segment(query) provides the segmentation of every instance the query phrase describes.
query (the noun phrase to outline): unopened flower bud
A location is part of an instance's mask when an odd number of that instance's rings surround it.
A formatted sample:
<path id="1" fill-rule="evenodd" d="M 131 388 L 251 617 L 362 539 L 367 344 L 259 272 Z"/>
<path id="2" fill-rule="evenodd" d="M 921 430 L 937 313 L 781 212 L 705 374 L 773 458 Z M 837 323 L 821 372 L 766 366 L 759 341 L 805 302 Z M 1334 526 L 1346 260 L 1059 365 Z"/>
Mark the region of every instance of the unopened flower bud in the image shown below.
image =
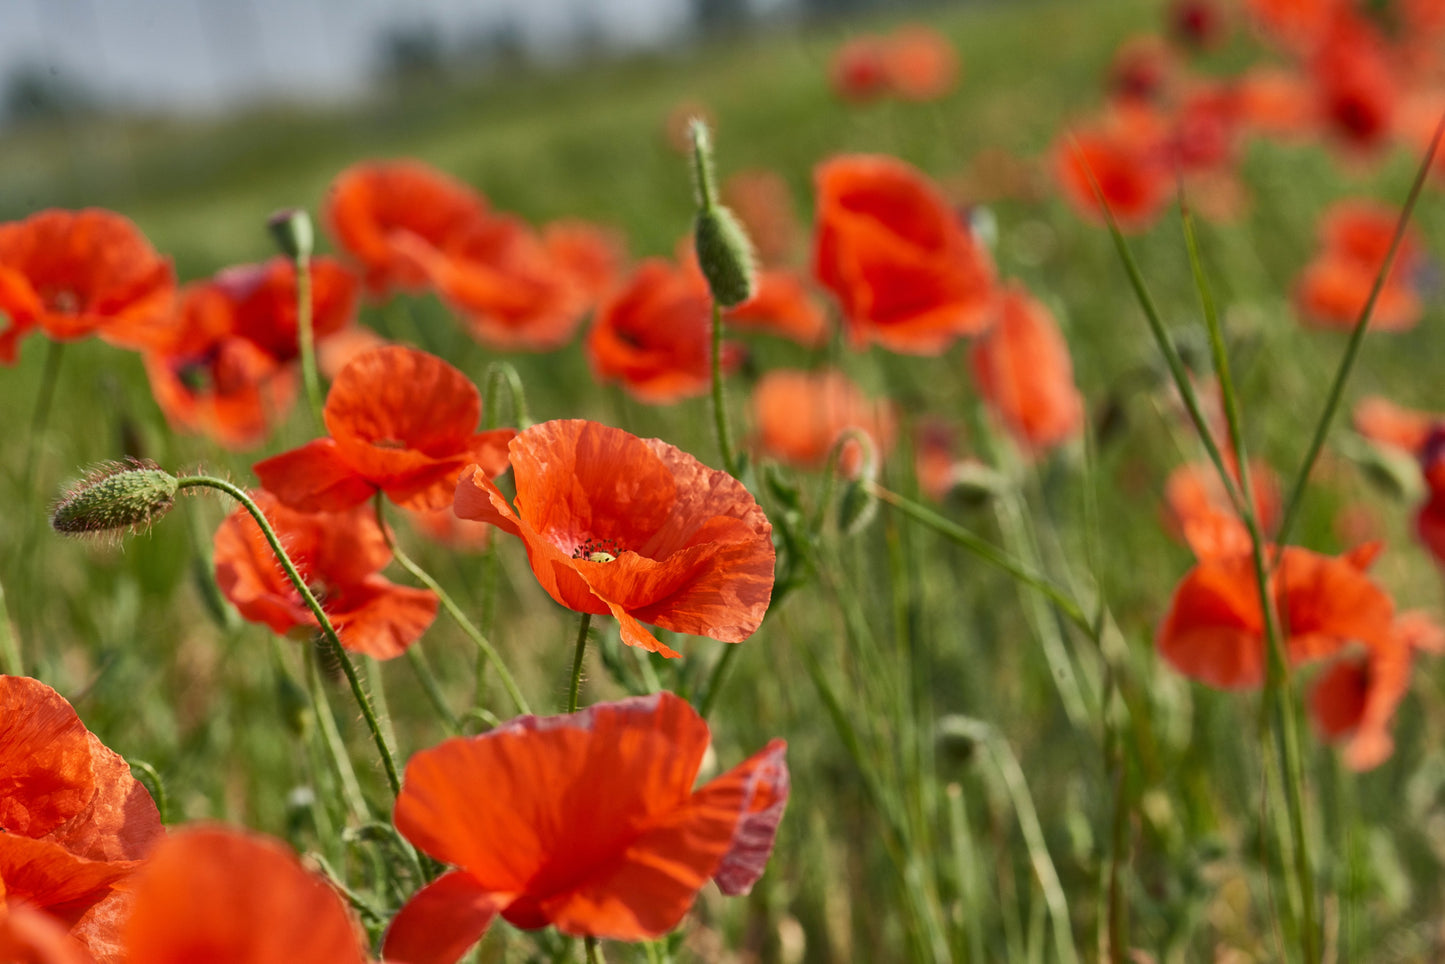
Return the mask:
<path id="1" fill-rule="evenodd" d="M 314 231 L 310 217 L 304 209 L 296 208 L 286 208 L 273 213 L 268 219 L 267 226 L 281 251 L 294 261 L 310 257 L 314 248 Z"/>
<path id="2" fill-rule="evenodd" d="M 177 478 L 149 461 L 132 461 L 124 463 L 102 463 L 64 492 L 54 508 L 51 520 L 52 527 L 60 533 L 80 535 L 118 530 L 140 531 L 168 512 L 173 505 L 178 487 Z"/>
<path id="3" fill-rule="evenodd" d="M 751 298 L 755 289 L 755 268 L 751 242 L 742 226 L 729 209 L 720 206 L 699 211 L 694 224 L 694 244 L 699 265 L 714 299 L 723 307 L 733 307 Z"/>

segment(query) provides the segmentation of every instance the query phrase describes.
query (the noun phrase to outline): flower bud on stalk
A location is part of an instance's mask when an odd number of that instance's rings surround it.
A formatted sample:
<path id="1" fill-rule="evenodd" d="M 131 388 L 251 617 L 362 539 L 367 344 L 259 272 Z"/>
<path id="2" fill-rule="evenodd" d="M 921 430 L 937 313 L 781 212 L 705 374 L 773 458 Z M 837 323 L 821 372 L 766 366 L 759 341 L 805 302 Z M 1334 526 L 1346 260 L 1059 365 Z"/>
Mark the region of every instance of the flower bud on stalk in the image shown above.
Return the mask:
<path id="1" fill-rule="evenodd" d="M 733 213 L 718 203 L 714 172 L 712 166 L 711 139 L 706 125 L 700 120 L 693 120 L 690 130 L 693 146 L 693 167 L 698 208 L 694 224 L 694 244 L 699 265 L 715 301 L 724 308 L 733 307 L 751 298 L 755 290 L 755 259 L 750 239 Z"/>
<path id="2" fill-rule="evenodd" d="M 51 517 L 51 526 L 63 534 L 82 535 L 125 529 L 133 534 L 142 531 L 168 512 L 174 504 L 179 481 L 152 461 L 132 460 L 124 463 L 112 462 L 100 464 L 66 490 L 56 504 Z"/>

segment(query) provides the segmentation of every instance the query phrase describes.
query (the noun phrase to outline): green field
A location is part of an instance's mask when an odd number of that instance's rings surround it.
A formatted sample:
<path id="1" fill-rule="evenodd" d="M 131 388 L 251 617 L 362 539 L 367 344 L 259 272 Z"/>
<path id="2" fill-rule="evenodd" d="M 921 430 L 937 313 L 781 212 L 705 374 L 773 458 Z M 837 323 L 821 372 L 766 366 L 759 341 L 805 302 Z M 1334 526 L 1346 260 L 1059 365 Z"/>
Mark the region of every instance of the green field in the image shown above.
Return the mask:
<path id="1" fill-rule="evenodd" d="M 1041 597 L 935 532 L 885 508 L 859 536 L 825 525 L 807 570 L 740 649 L 710 723 L 724 770 L 779 735 L 788 741 L 793 793 L 768 871 L 750 897 L 730 901 L 707 889 L 675 938 L 644 949 L 605 944 L 608 960 L 860 961 L 1097 959 L 1111 930 L 1160 961 L 1296 959 L 1300 948 L 1274 828 L 1281 793 L 1259 694 L 1218 692 L 1183 678 L 1156 658 L 1152 636 L 1191 554 L 1163 531 L 1162 489 L 1169 470 L 1204 453 L 1173 409 L 1167 376 L 1108 233 L 1071 213 L 1039 167 L 1040 197 L 993 197 L 973 161 L 993 149 L 1034 165 L 1066 124 L 1098 109 L 1102 74 L 1122 38 L 1157 26 L 1161 4 L 1136 0 L 1023 0 L 923 8 L 960 52 L 962 82 L 935 103 L 841 104 L 826 86 L 828 57 L 845 37 L 895 25 L 887 18 L 696 46 L 617 62 L 399 88 L 350 108 L 270 107 L 205 122 L 100 117 L 0 135 L 0 221 L 52 207 L 106 207 L 130 217 L 187 281 L 274 253 L 263 222 L 283 205 L 317 209 L 334 175 L 360 159 L 414 156 L 454 175 L 532 223 L 577 216 L 619 228 L 634 259 L 671 253 L 693 218 L 688 162 L 663 139 L 664 118 L 681 102 L 705 104 L 715 120 L 719 173 L 766 166 L 785 175 L 804 224 L 812 217 L 812 167 L 833 153 L 887 153 L 903 158 L 997 216 L 999 276 L 1022 280 L 1064 327 L 1092 425 L 1113 412 L 1112 428 L 1032 464 L 988 428 L 971 385 L 965 344 L 933 359 L 753 339 L 749 367 L 729 384 L 735 423 L 746 436 L 748 383 L 769 368 L 835 365 L 902 411 L 901 441 L 882 470 L 887 487 L 916 497 L 908 428 L 926 414 L 971 427 L 967 449 L 999 470 L 1007 484 L 991 494 L 952 497 L 937 511 L 1045 572 L 1078 599 L 1104 601 L 1116 629 L 1104 654 Z M 66 541 L 45 525 L 59 487 L 93 462 L 132 455 L 253 485 L 250 463 L 310 439 L 301 408 L 259 451 L 237 454 L 167 429 L 137 356 L 88 339 L 52 357 L 38 335 L 0 376 L 1 587 L 25 671 L 58 688 L 105 744 L 160 774 L 171 822 L 221 819 L 281 836 L 388 911 L 402 902 L 373 861 L 385 831 L 351 825 L 318 743 L 305 687 L 308 645 L 238 620 L 209 586 L 210 536 L 231 505 L 189 495 L 149 533 L 120 542 Z M 1301 328 L 1290 311 L 1290 283 L 1313 251 L 1315 218 L 1333 199 L 1360 194 L 1400 205 L 1419 161 L 1401 149 L 1360 171 L 1318 147 L 1252 142 L 1240 168 L 1253 204 L 1235 223 L 1198 225 L 1202 257 L 1223 316 L 1250 450 L 1293 479 L 1346 338 Z M 1355 775 L 1302 721 L 1308 833 L 1326 945 L 1341 960 L 1419 961 L 1441 954 L 1445 805 L 1445 686 L 1427 656 L 1394 723 L 1395 755 L 1378 769 Z M 1410 534 L 1417 493 L 1393 491 L 1355 461 L 1347 406 L 1368 392 L 1420 409 L 1445 410 L 1442 286 L 1437 257 L 1424 320 L 1410 332 L 1369 336 L 1290 541 L 1331 554 L 1348 548 L 1334 522 L 1343 507 L 1365 504 L 1390 547 L 1372 572 L 1401 608 L 1440 608 L 1439 570 Z M 478 382 L 498 357 L 517 367 L 533 419 L 585 417 L 665 440 L 718 465 L 707 398 L 651 408 L 593 380 L 579 343 L 550 355 L 496 355 L 470 339 L 439 301 L 427 296 L 362 307 L 361 324 L 445 357 Z M 485 627 L 539 713 L 563 710 L 577 622 L 536 585 L 517 540 L 496 538 L 491 556 L 448 552 L 405 530 L 401 540 Z M 725 645 L 701 638 L 674 637 L 683 660 L 648 659 L 618 645 L 614 621 L 599 617 L 583 697 L 589 703 L 659 686 L 695 697 Z M 1178 215 L 1130 241 L 1166 326 L 1207 365 L 1206 337 Z M 445 736 L 406 659 L 364 667 L 393 722 L 403 758 Z M 454 708 L 472 705 L 476 650 L 442 617 L 420 644 Z M 343 681 L 324 682 L 368 797 L 383 816 L 391 801 Z M 581 959 L 562 939 L 495 927 L 476 960 Z M 1445 251 L 1445 212 L 1438 185 L 1424 193 L 1415 220 L 1431 252 Z M 819 474 L 782 470 L 811 514 L 824 492 Z M 1201 66 L 1225 74 L 1254 56 L 1243 37 Z M 47 363 L 59 364 L 53 405 L 34 432 Z M 490 679 L 491 710 L 505 719 L 513 710 Z M 757 485 L 766 510 L 783 511 L 776 492 Z"/>

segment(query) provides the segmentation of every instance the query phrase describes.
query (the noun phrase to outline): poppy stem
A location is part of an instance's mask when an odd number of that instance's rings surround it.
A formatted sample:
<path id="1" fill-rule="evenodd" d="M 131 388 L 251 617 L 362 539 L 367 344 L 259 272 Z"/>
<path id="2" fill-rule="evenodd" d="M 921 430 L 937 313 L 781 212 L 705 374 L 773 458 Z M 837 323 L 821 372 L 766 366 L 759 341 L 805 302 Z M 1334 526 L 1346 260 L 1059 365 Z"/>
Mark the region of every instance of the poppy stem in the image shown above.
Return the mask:
<path id="1" fill-rule="evenodd" d="M 324 400 L 318 376 L 313 331 L 310 260 L 309 255 L 303 254 L 295 258 L 298 337 L 304 385 L 312 415 L 318 425 L 323 425 Z"/>
<path id="2" fill-rule="evenodd" d="M 1046 596 L 1058 607 L 1062 615 L 1092 639 L 1097 638 L 1094 623 L 1087 617 L 1080 606 L 1061 588 L 1044 576 L 1035 572 L 994 545 L 927 508 L 873 482 L 868 482 L 866 488 L 879 500 L 931 529 L 985 561 Z"/>
<path id="3" fill-rule="evenodd" d="M 722 331 L 721 306 L 714 297 L 711 301 L 711 393 L 716 435 L 721 454 L 724 470 L 736 479 L 741 473 L 734 454 L 732 435 L 727 410 L 725 384 L 723 380 L 721 360 L 722 352 Z"/>
<path id="4" fill-rule="evenodd" d="M 736 644 L 725 644 L 722 653 L 714 665 L 696 708 L 700 716 L 706 719 L 709 715 L 728 675 L 739 648 Z"/>
<path id="5" fill-rule="evenodd" d="M 584 939 L 584 945 L 587 964 L 604 964 L 604 959 L 600 949 L 600 942 L 597 938 L 589 936 Z"/>
<path id="6" fill-rule="evenodd" d="M 262 511 L 244 490 L 224 480 L 208 476 L 184 476 L 177 480 L 177 491 L 193 488 L 211 488 L 221 491 L 235 499 L 254 519 L 285 573 L 317 621 L 329 650 L 328 656 L 342 669 L 379 753 L 393 795 L 399 794 L 401 783 L 393 754 L 383 735 L 380 723 L 354 666 L 341 643 L 334 626 L 313 593 L 302 578 Z"/>
<path id="7" fill-rule="evenodd" d="M 33 485 L 37 469 L 42 438 L 46 430 L 56 391 L 61 363 L 64 355 L 64 342 L 50 340 L 48 344 L 35 408 L 32 415 L 22 478 L 21 490 L 27 494 Z"/>
<path id="8" fill-rule="evenodd" d="M 1322 449 L 1335 414 L 1342 400 L 1344 388 L 1358 356 L 1376 303 L 1384 286 L 1445 132 L 1445 114 L 1442 114 L 1405 201 L 1387 252 L 1349 338 L 1305 458 L 1295 478 L 1281 518 L 1277 539 L 1281 543 L 1285 542 L 1297 518 L 1302 497 L 1314 465 Z"/>
<path id="9" fill-rule="evenodd" d="M 375 504 L 377 520 L 387 544 L 398 564 L 437 596 L 447 612 L 477 647 L 483 658 L 493 666 L 510 698 L 520 713 L 530 714 L 531 710 L 515 681 L 493 646 L 455 601 L 428 572 L 423 569 L 398 546 L 383 517 L 381 493 L 377 492 Z"/>
<path id="10" fill-rule="evenodd" d="M 6 675 L 19 676 L 23 675 L 23 660 L 18 639 L 11 621 L 5 599 L 4 586 L 0 583 L 0 672 Z"/>
<path id="11" fill-rule="evenodd" d="M 570 681 L 567 713 L 577 712 L 578 707 L 580 686 L 586 648 L 591 619 L 591 613 L 583 613 L 580 621 L 579 630 L 575 646 L 574 657 Z"/>

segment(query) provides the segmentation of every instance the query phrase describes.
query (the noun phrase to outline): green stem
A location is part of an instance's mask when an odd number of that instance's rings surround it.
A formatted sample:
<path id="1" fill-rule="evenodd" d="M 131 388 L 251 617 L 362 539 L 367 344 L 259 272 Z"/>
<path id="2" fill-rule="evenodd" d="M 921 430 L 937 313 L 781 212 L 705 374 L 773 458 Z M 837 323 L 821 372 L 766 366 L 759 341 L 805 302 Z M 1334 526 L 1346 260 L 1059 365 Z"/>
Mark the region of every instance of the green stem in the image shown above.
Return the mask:
<path id="1" fill-rule="evenodd" d="M 1418 169 L 1399 218 L 1386 255 L 1350 336 L 1306 456 L 1296 475 L 1281 518 L 1277 539 L 1281 543 L 1285 542 L 1296 521 L 1304 491 L 1315 463 L 1322 449 L 1331 424 L 1343 398 L 1344 388 L 1360 351 L 1374 308 L 1393 263 L 1445 132 L 1445 114 L 1442 114 L 1425 155 Z"/>
<path id="2" fill-rule="evenodd" d="M 741 473 L 734 452 L 731 430 L 727 411 L 725 387 L 722 372 L 722 330 L 721 307 L 714 298 L 711 305 L 711 395 L 715 429 L 724 470 L 736 478 Z"/>
<path id="3" fill-rule="evenodd" d="M 15 676 L 23 675 L 23 660 L 19 642 L 9 615 L 8 607 L 6 603 L 3 583 L 0 583 L 0 673 Z"/>
<path id="4" fill-rule="evenodd" d="M 532 425 L 520 376 L 512 365 L 506 362 L 493 362 L 487 369 L 485 381 L 484 429 L 495 429 L 501 424 L 497 414 L 502 396 L 502 386 L 506 385 L 512 406 L 512 416 L 518 430 L 522 430 Z"/>
<path id="5" fill-rule="evenodd" d="M 732 664 L 740 647 L 735 644 L 724 644 L 723 652 L 715 663 L 696 707 L 699 715 L 706 719 L 710 714 L 730 670 Z"/>
<path id="6" fill-rule="evenodd" d="M 177 480 L 178 491 L 190 488 L 213 488 L 229 495 L 243 506 L 256 522 L 285 573 L 319 624 L 324 638 L 332 651 L 330 655 L 342 669 L 376 746 L 393 794 L 399 793 L 401 784 L 392 752 L 385 739 L 378 719 L 353 663 L 348 656 L 328 616 L 298 571 L 262 511 L 244 490 L 224 480 L 207 476 L 184 476 Z"/>
<path id="7" fill-rule="evenodd" d="M 440 684 L 421 651 L 418 643 L 407 648 L 406 655 L 425 694 L 445 726 L 450 733 L 455 734 L 460 731 L 460 722 L 447 703 L 444 695 L 441 691 Z"/>
<path id="8" fill-rule="evenodd" d="M 462 630 L 473 642 L 486 660 L 492 664 L 510 698 L 520 713 L 530 714 L 531 710 L 512 676 L 491 644 L 455 601 L 428 572 L 423 569 L 405 553 L 395 541 L 383 517 L 381 492 L 377 493 L 375 503 L 377 520 L 384 537 L 398 564 L 427 588 L 437 595 L 442 605 Z"/>
<path id="9" fill-rule="evenodd" d="M 318 426 L 324 425 L 323 412 L 324 401 L 320 386 L 315 354 L 312 304 L 310 258 L 303 254 L 294 260 L 296 277 L 298 338 L 305 389 L 312 414 Z"/>
<path id="10" fill-rule="evenodd" d="M 318 731 L 340 785 L 342 796 L 346 799 L 348 809 L 362 822 L 369 821 L 371 815 L 341 735 L 317 664 L 318 653 L 309 647 L 304 659 L 308 694 L 311 700 Z"/>
<path id="11" fill-rule="evenodd" d="M 1063 590 L 1045 577 L 1033 571 L 994 545 L 925 507 L 874 483 L 867 483 L 869 490 L 881 501 L 898 510 L 915 521 L 927 526 L 978 557 L 1046 596 L 1057 606 L 1065 618 L 1093 638 L 1095 627 L 1077 603 Z"/>
<path id="12" fill-rule="evenodd" d="M 39 391 L 32 416 L 20 491 L 28 494 L 34 482 L 39 459 L 39 452 L 55 397 L 61 363 L 64 355 L 64 342 L 50 340 L 48 342 Z"/>
<path id="13" fill-rule="evenodd" d="M 581 619 L 575 647 L 573 663 L 570 680 L 567 713 L 576 712 L 579 702 L 580 687 L 588 634 L 591 618 L 591 613 L 583 613 Z"/>
<path id="14" fill-rule="evenodd" d="M 587 964 L 604 964 L 604 959 L 600 950 L 600 942 L 597 938 L 588 936 L 584 939 L 584 943 L 586 959 Z"/>

